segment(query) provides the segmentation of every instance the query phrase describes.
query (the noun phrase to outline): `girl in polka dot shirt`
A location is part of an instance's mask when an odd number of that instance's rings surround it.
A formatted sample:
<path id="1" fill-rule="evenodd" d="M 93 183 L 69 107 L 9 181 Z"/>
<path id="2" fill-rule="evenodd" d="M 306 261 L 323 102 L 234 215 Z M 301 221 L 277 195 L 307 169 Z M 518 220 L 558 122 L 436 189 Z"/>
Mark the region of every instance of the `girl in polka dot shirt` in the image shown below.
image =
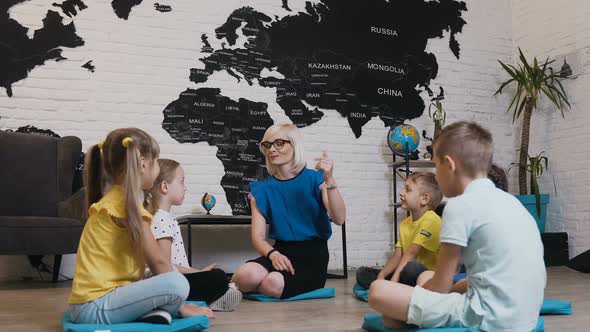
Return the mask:
<path id="1" fill-rule="evenodd" d="M 192 268 L 188 262 L 186 253 L 178 222 L 170 212 L 172 206 L 182 205 L 185 193 L 184 171 L 178 162 L 168 159 L 159 159 L 160 172 L 150 192 L 148 208 L 153 215 L 153 221 L 151 227 L 152 232 L 159 246 L 167 257 L 171 257 L 171 261 L 175 268 L 185 276 L 191 286 L 188 300 L 197 301 L 206 301 L 212 310 L 219 311 L 233 311 L 239 304 L 242 298 L 242 293 L 229 285 L 225 272 L 217 268 L 215 263 L 201 269 Z"/>

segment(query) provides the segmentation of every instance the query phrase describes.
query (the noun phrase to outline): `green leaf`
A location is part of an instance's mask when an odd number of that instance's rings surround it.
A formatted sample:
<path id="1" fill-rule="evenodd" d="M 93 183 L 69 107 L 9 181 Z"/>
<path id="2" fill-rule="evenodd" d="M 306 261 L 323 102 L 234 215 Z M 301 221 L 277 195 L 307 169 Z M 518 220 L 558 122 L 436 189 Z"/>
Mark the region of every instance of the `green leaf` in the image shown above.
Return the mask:
<path id="1" fill-rule="evenodd" d="M 524 67 L 527 71 L 529 71 L 531 67 L 529 65 L 521 49 L 519 48 L 518 48 L 520 56 L 519 57 Z"/>
<path id="2" fill-rule="evenodd" d="M 555 89 L 559 92 L 558 93 L 563 100 L 568 106 L 570 109 L 571 107 L 571 106 L 566 95 L 566 93 L 564 89 L 562 84 L 561 84 L 560 80 L 556 80 L 557 86 L 558 84 L 559 89 Z"/>
<path id="3" fill-rule="evenodd" d="M 517 98 L 515 106 L 514 104 L 513 119 L 513 123 L 519 118 L 519 114 L 518 110 L 520 103 L 521 105 L 521 101 L 522 93 L 520 92 L 516 94 Z"/>
<path id="4" fill-rule="evenodd" d="M 532 181 L 533 193 L 535 195 L 536 211 L 539 218 L 541 217 L 541 203 L 539 190 L 537 181 L 534 178 L 534 177 L 530 180 Z"/>
<path id="5" fill-rule="evenodd" d="M 556 105 L 560 104 L 559 103 L 550 88 L 548 91 L 547 88 L 543 87 L 540 87 L 541 91 L 543 91 L 546 96 Z M 559 106 L 558 107 L 559 109 Z"/>
<path id="6" fill-rule="evenodd" d="M 546 71 L 547 66 L 554 61 L 549 62 L 549 59 L 548 56 L 544 63 L 541 69 L 541 70 L 544 74 Z"/>
<path id="7" fill-rule="evenodd" d="M 509 112 L 512 108 L 513 105 L 517 99 L 518 97 L 519 99 L 520 94 L 518 93 L 516 94 L 515 94 L 508 108 L 507 107 L 507 112 Z M 514 122 L 514 119 L 513 120 Z"/>
<path id="8" fill-rule="evenodd" d="M 518 162 L 515 162 L 511 163 L 507 169 L 507 172 L 511 172 L 509 171 L 515 166 L 519 166 L 519 163 Z"/>
<path id="9" fill-rule="evenodd" d="M 494 94 L 494 95 L 501 94 L 504 87 L 511 83 L 515 81 L 515 80 L 516 79 L 512 78 L 507 81 L 503 83 L 502 84 L 499 88 Z"/>
<path id="10" fill-rule="evenodd" d="M 549 60 L 549 57 L 547 57 L 545 63 L 546 67 L 547 66 L 555 62 L 555 58 L 554 60 Z M 550 67 L 549 67 L 549 68 L 553 69 Z"/>
<path id="11" fill-rule="evenodd" d="M 507 65 L 498 60 L 498 61 L 503 68 L 511 77 L 515 79 L 517 78 L 517 74 L 518 70 L 512 66 L 511 65 Z M 511 67 L 513 68 L 510 68 Z"/>

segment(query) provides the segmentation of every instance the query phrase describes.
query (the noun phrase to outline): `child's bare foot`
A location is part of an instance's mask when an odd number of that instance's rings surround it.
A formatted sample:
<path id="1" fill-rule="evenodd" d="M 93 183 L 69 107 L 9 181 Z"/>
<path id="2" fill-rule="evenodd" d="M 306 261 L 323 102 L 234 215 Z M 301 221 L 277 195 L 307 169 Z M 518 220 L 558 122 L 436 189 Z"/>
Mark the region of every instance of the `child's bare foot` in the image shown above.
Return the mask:
<path id="1" fill-rule="evenodd" d="M 458 281 L 452 287 L 450 292 L 454 292 L 463 294 L 467 292 L 468 283 L 468 279 L 465 278 Z"/>
<path id="2" fill-rule="evenodd" d="M 383 324 L 384 322 L 384 327 L 389 328 L 394 328 L 398 329 L 403 328 L 407 328 L 408 326 L 409 325 L 401 321 L 395 320 L 385 316 L 382 316 Z"/>
<path id="3" fill-rule="evenodd" d="M 205 315 L 209 318 L 212 319 L 216 318 L 212 310 L 206 307 L 199 306 L 192 304 L 188 303 L 190 304 L 184 304 L 179 308 L 179 312 L 183 318 L 184 318 L 201 315 Z"/>

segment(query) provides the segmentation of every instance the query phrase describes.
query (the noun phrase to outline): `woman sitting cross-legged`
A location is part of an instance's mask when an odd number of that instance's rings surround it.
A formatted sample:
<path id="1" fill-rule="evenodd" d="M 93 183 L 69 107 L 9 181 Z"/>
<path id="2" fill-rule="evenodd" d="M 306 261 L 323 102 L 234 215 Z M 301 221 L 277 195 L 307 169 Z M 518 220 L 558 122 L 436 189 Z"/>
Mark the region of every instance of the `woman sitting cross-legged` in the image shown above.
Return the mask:
<path id="1" fill-rule="evenodd" d="M 306 168 L 302 156 L 302 144 L 300 134 L 296 126 L 289 124 L 277 124 L 267 129 L 260 147 L 266 159 L 266 167 L 270 176 L 263 181 L 251 183 L 251 192 L 252 228 L 251 235 L 253 246 L 263 256 L 250 261 L 239 267 L 233 276 L 233 280 L 242 292 L 256 292 L 277 298 L 288 298 L 324 287 L 326 279 L 329 256 L 327 242 L 332 234 L 330 220 L 336 224 L 341 225 L 345 222 L 345 204 L 338 190 L 333 174 L 333 163 L 325 152 L 318 160 L 314 170 Z M 268 237 L 275 240 L 274 246 L 270 245 L 266 237 L 266 225 L 268 221 L 269 227 Z"/>

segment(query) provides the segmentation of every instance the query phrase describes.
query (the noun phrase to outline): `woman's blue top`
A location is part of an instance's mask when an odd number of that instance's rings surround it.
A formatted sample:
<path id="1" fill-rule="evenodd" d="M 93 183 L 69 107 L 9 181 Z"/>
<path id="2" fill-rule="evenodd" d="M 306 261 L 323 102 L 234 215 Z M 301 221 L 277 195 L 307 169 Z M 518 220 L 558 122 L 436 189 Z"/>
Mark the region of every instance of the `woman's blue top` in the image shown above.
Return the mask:
<path id="1" fill-rule="evenodd" d="M 255 199 L 259 209 L 266 219 L 269 225 L 269 238 L 284 241 L 304 241 L 313 238 L 328 240 L 332 233 L 330 221 L 327 211 L 323 203 L 320 185 L 324 182 L 323 177 L 323 172 L 304 168 L 297 176 L 288 180 L 280 180 L 271 176 L 262 181 L 250 183 L 251 192 Z"/>

